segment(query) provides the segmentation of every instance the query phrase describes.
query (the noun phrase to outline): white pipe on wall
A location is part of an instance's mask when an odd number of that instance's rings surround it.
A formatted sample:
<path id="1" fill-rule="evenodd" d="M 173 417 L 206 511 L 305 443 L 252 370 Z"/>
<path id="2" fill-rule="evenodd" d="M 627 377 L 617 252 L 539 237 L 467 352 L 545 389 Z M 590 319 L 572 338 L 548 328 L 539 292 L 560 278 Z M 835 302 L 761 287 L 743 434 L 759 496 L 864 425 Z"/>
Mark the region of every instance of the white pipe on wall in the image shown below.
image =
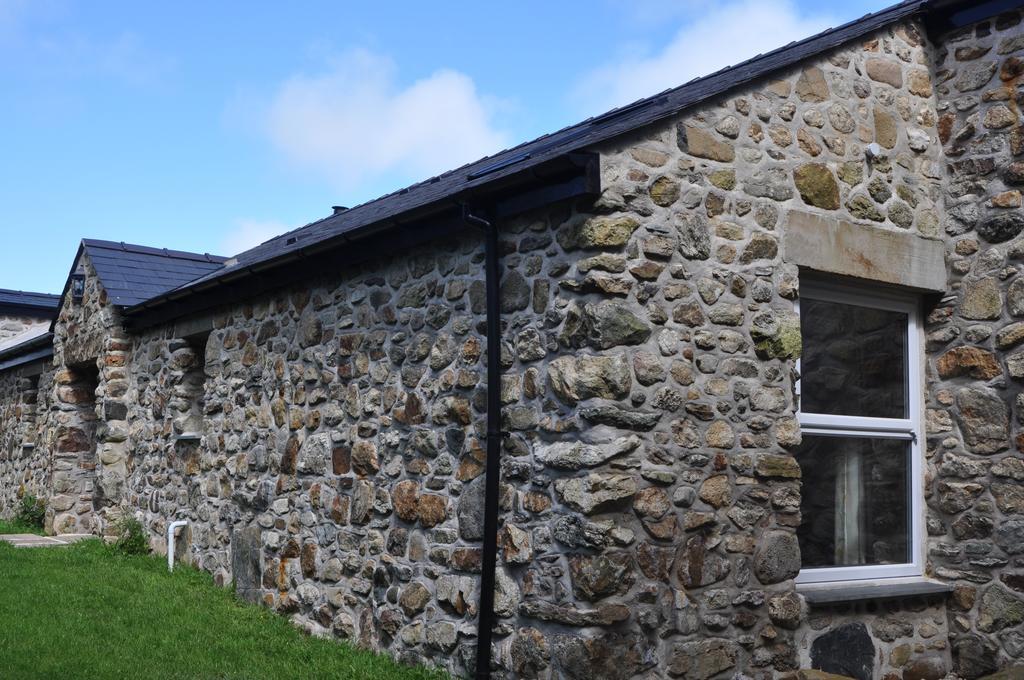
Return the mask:
<path id="1" fill-rule="evenodd" d="M 178 520 L 170 523 L 167 528 L 167 554 L 168 570 L 173 572 L 174 562 L 174 541 L 175 543 L 174 533 L 176 529 L 186 526 L 188 522 L 184 520 Z"/>

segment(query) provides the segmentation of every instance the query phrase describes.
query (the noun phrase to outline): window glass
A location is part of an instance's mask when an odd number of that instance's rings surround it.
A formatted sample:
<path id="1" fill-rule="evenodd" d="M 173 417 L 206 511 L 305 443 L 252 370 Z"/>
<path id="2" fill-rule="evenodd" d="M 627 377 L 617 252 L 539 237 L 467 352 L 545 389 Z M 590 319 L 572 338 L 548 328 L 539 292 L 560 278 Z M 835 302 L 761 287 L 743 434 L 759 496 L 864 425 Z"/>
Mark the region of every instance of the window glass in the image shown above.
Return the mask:
<path id="1" fill-rule="evenodd" d="M 800 305 L 801 329 L 803 340 L 803 354 L 801 360 L 801 412 L 808 413 L 888 418 L 906 418 L 908 413 L 906 387 L 907 348 L 906 343 L 908 318 L 906 313 L 813 299 L 802 299 Z"/>
<path id="2" fill-rule="evenodd" d="M 797 528 L 803 567 L 833 567 L 907 563 L 911 561 L 908 538 L 910 533 L 909 481 L 910 441 L 899 439 L 810 435 L 804 434 L 802 443 L 796 455 L 802 470 L 801 525 Z"/>

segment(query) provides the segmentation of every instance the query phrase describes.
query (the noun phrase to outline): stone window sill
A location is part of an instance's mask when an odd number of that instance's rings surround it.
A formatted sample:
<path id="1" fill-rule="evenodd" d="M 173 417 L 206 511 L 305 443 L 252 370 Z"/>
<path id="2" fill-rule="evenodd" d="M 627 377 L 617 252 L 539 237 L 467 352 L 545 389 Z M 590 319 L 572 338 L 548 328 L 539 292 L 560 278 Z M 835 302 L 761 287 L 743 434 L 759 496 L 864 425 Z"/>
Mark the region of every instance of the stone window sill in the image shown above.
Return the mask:
<path id="1" fill-rule="evenodd" d="M 186 432 L 180 434 L 175 437 L 175 442 L 197 442 L 201 440 L 202 434 L 197 432 Z"/>
<path id="2" fill-rule="evenodd" d="M 864 600 L 897 598 L 948 593 L 953 590 L 953 585 L 922 577 L 909 577 L 905 578 L 878 579 L 859 581 L 840 581 L 825 583 L 813 583 L 797 584 L 796 588 L 809 604 L 824 604 Z"/>

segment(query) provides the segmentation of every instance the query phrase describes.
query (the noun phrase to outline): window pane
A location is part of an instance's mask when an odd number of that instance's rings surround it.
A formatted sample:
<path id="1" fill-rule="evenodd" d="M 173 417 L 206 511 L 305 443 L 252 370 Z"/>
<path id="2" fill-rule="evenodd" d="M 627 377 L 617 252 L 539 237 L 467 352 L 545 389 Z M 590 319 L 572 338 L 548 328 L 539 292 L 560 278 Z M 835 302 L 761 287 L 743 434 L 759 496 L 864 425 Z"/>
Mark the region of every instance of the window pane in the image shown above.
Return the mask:
<path id="1" fill-rule="evenodd" d="M 907 418 L 906 378 L 908 314 L 813 299 L 803 299 L 800 303 L 801 329 L 803 340 L 803 352 L 801 360 L 801 410 L 806 413 L 892 418 Z"/>
<path id="2" fill-rule="evenodd" d="M 822 567 L 909 563 L 909 468 L 910 442 L 905 440 L 855 437 L 835 437 L 805 434 L 797 455 L 802 471 L 801 523 L 798 533 L 804 567 Z"/>

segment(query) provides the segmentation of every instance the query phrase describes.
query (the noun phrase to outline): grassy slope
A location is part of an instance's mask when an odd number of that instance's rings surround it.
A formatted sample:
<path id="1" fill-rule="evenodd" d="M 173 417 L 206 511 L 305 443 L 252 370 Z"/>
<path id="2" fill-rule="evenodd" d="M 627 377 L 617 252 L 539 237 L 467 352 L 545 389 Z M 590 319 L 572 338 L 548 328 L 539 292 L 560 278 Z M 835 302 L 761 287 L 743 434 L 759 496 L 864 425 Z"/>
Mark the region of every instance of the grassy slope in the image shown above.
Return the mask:
<path id="1" fill-rule="evenodd" d="M 227 590 L 216 587 L 209 575 L 186 567 L 167 574 L 165 563 L 154 557 L 117 557 L 98 541 L 87 541 L 68 548 L 16 549 L 0 542 L 0 678 L 285 678 L 360 678 L 413 680 L 445 677 L 427 670 L 401 667 L 387 659 L 340 643 L 306 637 L 283 618 L 261 608 L 241 603 Z"/>

